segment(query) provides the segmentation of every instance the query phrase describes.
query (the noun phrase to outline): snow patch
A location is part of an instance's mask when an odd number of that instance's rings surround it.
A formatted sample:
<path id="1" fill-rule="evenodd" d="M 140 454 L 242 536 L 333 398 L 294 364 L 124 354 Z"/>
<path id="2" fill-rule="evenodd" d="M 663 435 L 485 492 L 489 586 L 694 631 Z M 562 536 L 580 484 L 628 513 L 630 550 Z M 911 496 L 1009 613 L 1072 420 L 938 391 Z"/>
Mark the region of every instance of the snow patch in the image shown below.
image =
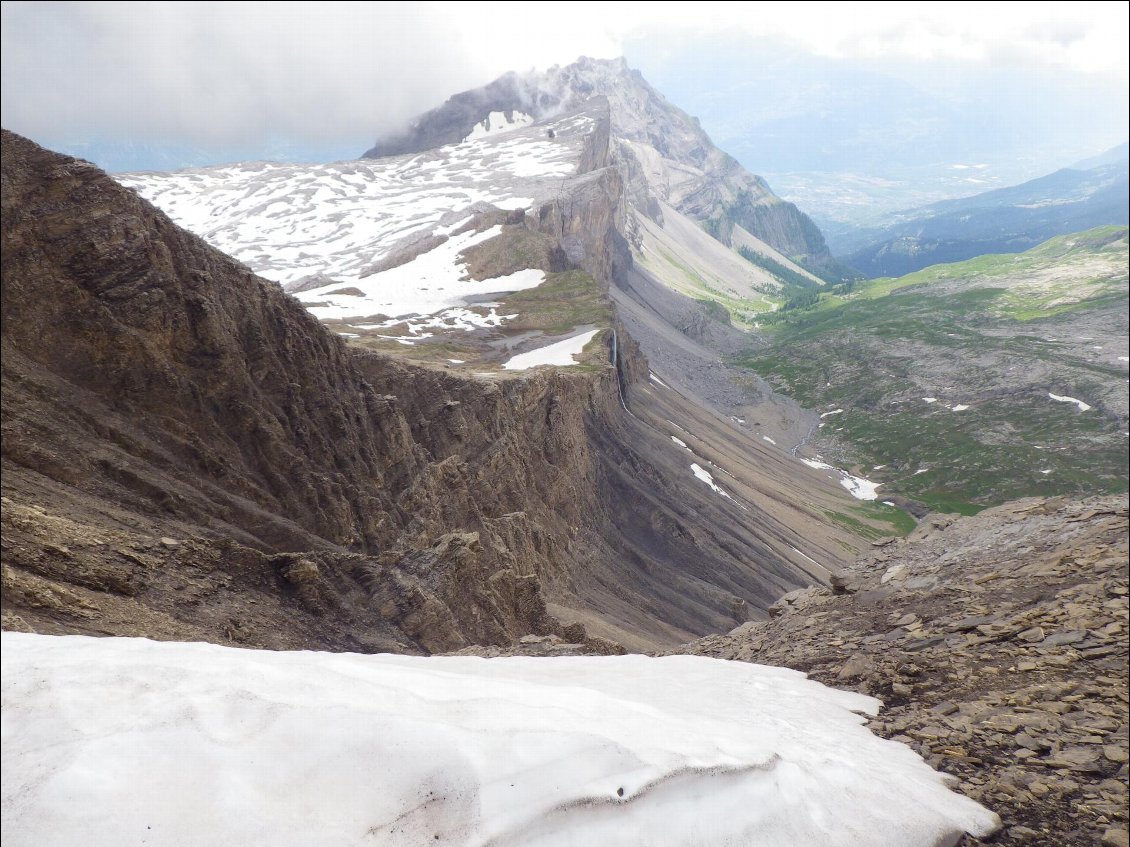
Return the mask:
<path id="1" fill-rule="evenodd" d="M 577 364 L 576 357 L 580 355 L 584 348 L 600 330 L 591 330 L 555 343 L 514 356 L 502 365 L 505 370 L 524 370 L 544 365 L 559 366 L 571 366 Z"/>
<path id="2" fill-rule="evenodd" d="M 1093 407 L 1081 400 L 1068 396 L 1062 396 L 1049 392 L 1048 397 L 1058 402 L 1064 402 L 1076 404 L 1080 411 L 1085 411 L 1089 410 Z"/>
<path id="3" fill-rule="evenodd" d="M 876 489 L 884 483 L 876 483 L 865 478 L 855 476 L 843 470 L 818 460 L 812 460 L 801 458 L 800 461 L 814 469 L 834 471 L 838 476 L 838 481 L 854 498 L 867 501 L 877 499 Z"/>
<path id="4" fill-rule="evenodd" d="M 764 441 L 765 441 L 775 446 L 777 444 L 776 443 L 771 437 L 763 435 L 762 437 Z"/>
<path id="5" fill-rule="evenodd" d="M 714 482 L 713 475 L 708 471 L 703 468 L 697 463 L 692 463 L 690 467 L 694 476 L 707 485 L 716 493 L 731 500 L 731 496 L 722 489 Z"/>
<path id="6" fill-rule="evenodd" d="M 653 373 L 649 372 L 649 380 L 664 388 L 670 388 L 662 380 Z"/>
<path id="7" fill-rule="evenodd" d="M 821 419 L 831 416 L 843 413 L 845 409 L 839 408 L 834 410 L 824 413 L 820 415 Z"/>
<path id="8" fill-rule="evenodd" d="M 670 845 L 736 844 L 907 847 L 951 842 L 964 829 L 982 837 L 1000 825 L 997 816 L 956 792 L 909 747 L 871 735 L 859 713 L 875 715 L 881 703 L 872 697 L 828 688 L 790 669 L 688 656 L 537 658 L 420 657 L 250 650 L 207 644 L 4 632 L 3 638 L 3 829 L 15 843 L 112 846 L 145 840 L 163 844 L 327 847 L 362 843 L 562 845 L 632 843 Z"/>
<path id="9" fill-rule="evenodd" d="M 842 477 L 839 483 L 848 490 L 851 495 L 857 499 L 868 501 L 872 501 L 877 499 L 877 489 L 884 483 L 877 483 L 864 478 L 855 476 L 841 470 Z"/>
<path id="10" fill-rule="evenodd" d="M 791 549 L 798 554 L 809 561 L 817 565 L 821 564 L 816 560 L 804 553 L 795 546 L 790 545 Z"/>
<path id="11" fill-rule="evenodd" d="M 484 120 L 476 124 L 469 135 L 465 137 L 464 141 L 470 141 L 514 130 L 530 124 L 534 122 L 534 117 L 519 111 L 511 112 L 508 119 L 506 112 L 492 111 Z"/>
<path id="12" fill-rule="evenodd" d="M 338 293 L 342 286 L 336 282 L 302 293 L 300 299 L 314 315 L 323 320 L 356 318 L 381 314 L 396 317 L 411 315 L 431 315 L 449 308 L 466 306 L 469 297 L 503 291 L 517 291 L 535 287 L 545 281 L 544 271 L 527 269 L 505 276 L 477 281 L 466 279 L 466 267 L 458 258 L 462 252 L 501 233 L 501 226 L 495 226 L 480 232 L 469 231 L 449 238 L 441 244 L 402 265 L 355 280 L 351 287 L 360 290 L 360 295 L 342 295 Z"/>
<path id="13" fill-rule="evenodd" d="M 677 437 L 672 435 L 671 439 L 674 443 L 683 448 L 688 450 L 690 449 L 684 441 Z"/>
<path id="14" fill-rule="evenodd" d="M 966 404 L 955 404 L 950 411 L 959 412 L 967 410 L 971 407 Z"/>
<path id="15" fill-rule="evenodd" d="M 938 398 L 934 397 L 923 397 L 923 401 L 929 404 L 938 402 Z"/>

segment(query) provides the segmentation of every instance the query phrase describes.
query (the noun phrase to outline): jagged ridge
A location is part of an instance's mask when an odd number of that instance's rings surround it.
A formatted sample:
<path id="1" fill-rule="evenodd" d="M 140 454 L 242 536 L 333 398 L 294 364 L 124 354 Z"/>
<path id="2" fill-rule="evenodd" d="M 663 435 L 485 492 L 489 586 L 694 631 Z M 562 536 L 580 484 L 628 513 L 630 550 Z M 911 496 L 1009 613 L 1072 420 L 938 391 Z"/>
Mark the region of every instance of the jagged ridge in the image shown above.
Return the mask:
<path id="1" fill-rule="evenodd" d="M 617 155 L 630 176 L 629 191 L 634 206 L 655 218 L 662 218 L 661 203 L 668 203 L 704 226 L 717 238 L 729 246 L 735 225 L 742 227 L 782 253 L 817 267 L 832 267 L 833 261 L 819 230 L 797 207 L 776 197 L 761 178 L 747 172 L 734 159 L 716 148 L 696 120 L 670 103 L 623 60 L 581 59 L 570 65 L 522 75 L 510 73 L 481 88 L 455 94 L 441 106 L 422 115 L 406 130 L 379 141 L 363 155 L 370 158 L 419 152 L 462 141 L 493 112 L 508 115 L 523 113 L 541 121 L 575 107 L 596 96 L 608 98 Z M 663 181 L 647 180 L 643 174 L 656 159 L 668 164 Z"/>
<path id="2" fill-rule="evenodd" d="M 803 542 L 775 510 L 738 521 L 738 508 L 672 465 L 656 464 L 655 444 L 668 440 L 621 411 L 616 369 L 574 374 L 551 371 L 491 385 L 349 349 L 279 289 L 206 245 L 94 168 L 4 133 L 4 368 L 5 610 L 46 631 L 93 631 L 290 646 L 435 651 L 476 643 L 505 644 L 528 632 L 585 636 L 546 613 L 545 597 L 564 620 L 582 618 L 600 630 L 645 644 L 727 627 L 766 606 L 784 590 L 812 579 L 788 547 Z M 625 342 L 620 374 L 647 378 Z"/>

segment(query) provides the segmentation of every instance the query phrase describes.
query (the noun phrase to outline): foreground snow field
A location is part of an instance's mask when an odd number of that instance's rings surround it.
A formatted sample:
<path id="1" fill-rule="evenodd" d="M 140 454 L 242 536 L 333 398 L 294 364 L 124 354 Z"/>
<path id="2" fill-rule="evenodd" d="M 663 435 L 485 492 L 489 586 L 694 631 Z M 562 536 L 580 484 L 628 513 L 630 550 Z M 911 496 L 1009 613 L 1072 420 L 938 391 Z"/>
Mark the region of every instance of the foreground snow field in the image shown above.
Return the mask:
<path id="1" fill-rule="evenodd" d="M 857 713 L 875 711 L 875 699 L 828 688 L 790 670 L 688 656 L 482 659 L 255 651 L 197 643 L 3 633 L 3 829 L 7 845 L 346 845 L 353 844 L 570 845 L 930 845 L 951 843 L 962 829 L 984 834 L 996 825 L 996 816 L 956 793 L 908 747 L 872 736 Z"/>

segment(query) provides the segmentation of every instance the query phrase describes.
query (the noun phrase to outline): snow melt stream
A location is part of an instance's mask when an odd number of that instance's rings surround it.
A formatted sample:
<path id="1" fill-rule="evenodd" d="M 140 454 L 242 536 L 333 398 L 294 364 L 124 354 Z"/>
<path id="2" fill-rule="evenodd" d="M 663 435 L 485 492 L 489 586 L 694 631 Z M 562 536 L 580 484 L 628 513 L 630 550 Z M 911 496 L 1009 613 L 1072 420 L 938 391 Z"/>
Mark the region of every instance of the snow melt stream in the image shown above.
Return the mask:
<path id="1" fill-rule="evenodd" d="M 20 844 L 150 844 L 333 847 L 344 845 L 710 845 L 727 844 L 909 847 L 941 843 L 963 829 L 984 835 L 999 823 L 994 814 L 955 792 L 907 746 L 871 735 L 856 712 L 874 713 L 879 703 L 870 697 L 824 687 L 796 671 L 699 657 L 441 658 L 247 650 L 207 644 L 4 632 L 3 638 L 3 826 L 6 840 Z"/>

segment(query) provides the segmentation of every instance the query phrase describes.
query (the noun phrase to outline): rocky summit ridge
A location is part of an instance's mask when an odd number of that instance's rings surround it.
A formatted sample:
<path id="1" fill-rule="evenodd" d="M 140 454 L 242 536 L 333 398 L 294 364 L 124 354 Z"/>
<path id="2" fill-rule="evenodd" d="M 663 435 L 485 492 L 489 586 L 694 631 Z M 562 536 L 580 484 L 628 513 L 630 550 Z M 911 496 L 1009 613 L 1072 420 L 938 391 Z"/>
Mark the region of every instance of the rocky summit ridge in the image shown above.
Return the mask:
<path id="1" fill-rule="evenodd" d="M 744 233 L 751 233 L 775 251 L 820 269 L 833 263 L 819 228 L 792 204 L 777 198 L 763 179 L 746 171 L 737 161 L 716 147 L 696 120 L 671 103 L 622 59 L 604 60 L 582 58 L 567 66 L 556 66 L 544 72 L 509 73 L 483 87 L 456 94 L 440 106 L 420 116 L 407 129 L 382 139 L 363 155 L 368 158 L 415 153 L 463 141 L 494 119 L 506 125 L 550 119 L 596 98 L 607 99 L 614 154 L 628 176 L 627 195 L 632 206 L 654 221 L 662 223 L 665 205 L 697 222 L 727 245 L 741 243 Z"/>

